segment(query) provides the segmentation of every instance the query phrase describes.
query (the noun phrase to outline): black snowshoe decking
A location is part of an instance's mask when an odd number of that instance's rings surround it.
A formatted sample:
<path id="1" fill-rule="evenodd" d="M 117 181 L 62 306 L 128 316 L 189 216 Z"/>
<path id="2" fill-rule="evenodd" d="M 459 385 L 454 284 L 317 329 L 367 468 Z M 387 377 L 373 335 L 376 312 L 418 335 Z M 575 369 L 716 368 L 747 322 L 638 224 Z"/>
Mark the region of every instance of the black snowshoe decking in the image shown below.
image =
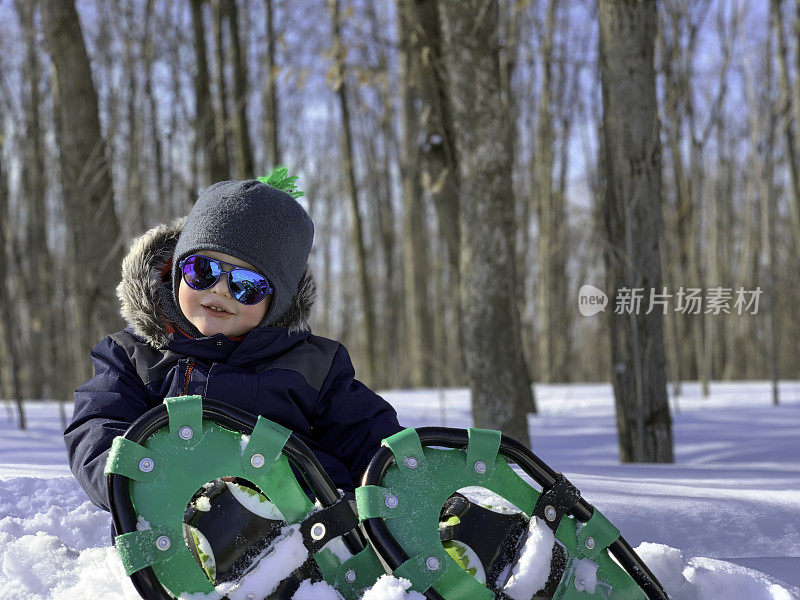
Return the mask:
<path id="1" fill-rule="evenodd" d="M 408 429 L 387 439 L 373 458 L 356 493 L 359 514 L 373 547 L 396 576 L 410 579 L 413 588 L 432 600 L 642 600 L 669 600 L 661 585 L 612 524 L 589 504 L 563 476 L 555 472 L 521 444 L 495 431 L 427 427 L 416 430 Z M 530 526 L 545 527 L 554 533 L 554 543 L 543 551 L 550 553 L 550 571 L 539 589 L 509 588 L 509 578 L 523 548 Z M 483 507 L 458 492 L 467 488 L 487 489 L 516 507 L 516 511 L 502 512 Z M 460 544 L 463 552 L 471 552 L 482 566 L 483 582 L 471 574 L 444 549 L 443 542 Z M 542 488 L 541 492 L 528 485 L 507 463 L 514 462 Z"/>
<path id="2" fill-rule="evenodd" d="M 348 501 L 340 495 L 312 452 L 286 429 L 262 417 L 257 417 L 226 404 L 195 396 L 169 398 L 140 417 L 123 436 L 115 438 L 106 467 L 111 508 L 117 536 L 115 542 L 127 572 L 139 594 L 147 600 L 168 600 L 180 595 L 215 592 L 214 585 L 246 574 L 248 561 L 290 524 L 298 525 L 288 534 L 302 536 L 302 545 L 311 557 L 273 591 L 266 591 L 255 599 L 289 600 L 303 578 L 323 579 L 334 585 L 347 600 L 354 599 L 385 571 L 357 528 L 357 519 Z M 231 486 L 243 484 L 261 499 L 268 499 L 283 521 L 253 515 L 231 496 Z M 352 556 L 342 561 L 323 545 L 340 536 Z M 292 472 L 289 460 L 300 472 L 322 508 L 315 508 Z M 211 562 L 202 556 L 210 548 L 221 560 Z M 208 545 L 199 544 L 200 536 Z"/>

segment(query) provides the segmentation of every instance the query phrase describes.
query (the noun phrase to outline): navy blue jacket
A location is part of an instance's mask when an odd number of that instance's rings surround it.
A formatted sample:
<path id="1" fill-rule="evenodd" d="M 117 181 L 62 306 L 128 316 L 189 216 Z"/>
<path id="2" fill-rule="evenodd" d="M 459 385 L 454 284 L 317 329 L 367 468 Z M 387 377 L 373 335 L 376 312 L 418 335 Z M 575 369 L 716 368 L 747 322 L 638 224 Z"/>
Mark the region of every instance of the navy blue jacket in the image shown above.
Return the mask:
<path id="1" fill-rule="evenodd" d="M 339 342 L 311 334 L 307 327 L 256 327 L 237 342 L 223 335 L 194 338 L 175 333 L 159 338 L 128 314 L 144 335 L 131 326 L 100 341 L 90 353 L 95 375 L 75 392 L 74 416 L 64 435 L 72 471 L 95 504 L 108 511 L 108 498 L 103 470 L 113 438 L 123 433 L 133 421 L 166 397 L 193 394 L 226 402 L 251 413 L 262 415 L 292 430 L 312 449 L 338 488 L 351 493 L 359 483 L 364 469 L 384 438 L 400 430 L 395 411 L 388 403 L 356 379 L 348 352 Z"/>

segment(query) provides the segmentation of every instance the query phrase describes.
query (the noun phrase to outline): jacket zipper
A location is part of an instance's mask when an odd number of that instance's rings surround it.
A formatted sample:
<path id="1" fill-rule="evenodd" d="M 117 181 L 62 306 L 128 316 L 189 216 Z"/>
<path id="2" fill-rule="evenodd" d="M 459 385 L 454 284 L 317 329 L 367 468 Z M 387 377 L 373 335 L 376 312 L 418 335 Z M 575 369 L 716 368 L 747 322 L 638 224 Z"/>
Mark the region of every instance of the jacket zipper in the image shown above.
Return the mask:
<path id="1" fill-rule="evenodd" d="M 194 367 L 195 363 L 194 359 L 190 359 L 187 363 L 187 368 L 185 376 L 183 395 L 188 395 L 188 391 L 191 373 Z"/>

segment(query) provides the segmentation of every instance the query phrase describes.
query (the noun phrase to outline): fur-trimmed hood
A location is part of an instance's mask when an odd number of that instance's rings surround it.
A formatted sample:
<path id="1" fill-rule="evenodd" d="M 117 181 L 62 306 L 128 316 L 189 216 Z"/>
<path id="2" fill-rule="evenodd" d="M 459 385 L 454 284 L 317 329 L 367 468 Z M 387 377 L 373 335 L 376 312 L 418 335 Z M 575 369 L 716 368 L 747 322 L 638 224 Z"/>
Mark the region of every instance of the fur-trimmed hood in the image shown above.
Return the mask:
<path id="1" fill-rule="evenodd" d="M 121 303 L 121 314 L 130 327 L 151 346 L 157 349 L 164 347 L 171 341 L 176 327 L 193 337 L 204 337 L 185 317 L 174 299 L 171 276 L 172 257 L 185 220 L 181 218 L 170 224 L 157 226 L 135 239 L 122 263 L 122 279 L 116 290 Z M 290 333 L 310 331 L 308 320 L 316 295 L 316 285 L 307 264 L 289 310 L 271 324 L 263 323 L 258 326 L 286 327 Z"/>

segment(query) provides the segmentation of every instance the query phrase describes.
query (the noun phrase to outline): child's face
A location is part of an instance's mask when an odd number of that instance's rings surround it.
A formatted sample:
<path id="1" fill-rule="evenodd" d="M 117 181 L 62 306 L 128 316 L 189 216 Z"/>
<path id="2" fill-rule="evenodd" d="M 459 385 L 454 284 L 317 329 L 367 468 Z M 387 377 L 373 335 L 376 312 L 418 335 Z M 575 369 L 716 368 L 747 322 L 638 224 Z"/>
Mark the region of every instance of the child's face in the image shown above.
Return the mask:
<path id="1" fill-rule="evenodd" d="M 206 337 L 221 333 L 229 337 L 236 337 L 246 334 L 262 321 L 269 307 L 272 298 L 270 294 L 259 303 L 252 305 L 242 304 L 232 297 L 228 288 L 227 276 L 222 275 L 215 285 L 210 288 L 200 291 L 195 290 L 188 286 L 181 276 L 178 297 L 180 308 L 188 320 Z M 202 255 L 256 271 L 252 265 L 225 253 L 203 250 Z M 220 308 L 224 311 L 215 310 L 211 307 Z"/>

